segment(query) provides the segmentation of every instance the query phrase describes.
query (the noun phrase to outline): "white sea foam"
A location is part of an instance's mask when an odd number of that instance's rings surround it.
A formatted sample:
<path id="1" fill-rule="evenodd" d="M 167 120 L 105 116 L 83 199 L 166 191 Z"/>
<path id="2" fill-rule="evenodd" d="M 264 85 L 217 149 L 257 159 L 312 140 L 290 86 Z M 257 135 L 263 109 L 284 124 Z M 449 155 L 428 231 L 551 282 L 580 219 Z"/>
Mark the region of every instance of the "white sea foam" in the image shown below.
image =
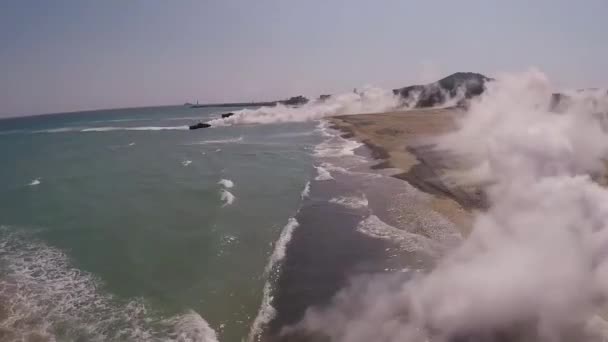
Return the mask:
<path id="1" fill-rule="evenodd" d="M 224 201 L 223 207 L 230 205 L 232 205 L 236 198 L 234 195 L 225 189 L 221 189 L 220 192 L 220 197 L 222 201 Z"/>
<path id="2" fill-rule="evenodd" d="M 260 342 L 261 338 L 260 334 L 261 334 L 264 327 L 275 317 L 276 313 L 276 309 L 272 305 L 272 287 L 270 281 L 267 281 L 264 286 L 263 291 L 262 302 L 259 309 L 257 314 L 251 326 L 247 341 L 248 342 Z"/>
<path id="3" fill-rule="evenodd" d="M 262 124 L 286 122 L 301 122 L 315 120 L 334 115 L 341 114 L 373 113 L 377 112 L 381 112 L 393 109 L 401 105 L 401 100 L 399 96 L 395 96 L 390 90 L 385 90 L 371 87 L 367 87 L 358 93 L 347 93 L 333 96 L 324 101 L 312 101 L 304 105 L 298 107 L 294 107 L 279 105 L 272 107 L 263 107 L 256 109 L 246 109 L 235 112 L 233 116 L 223 119 L 216 119 L 208 122 L 214 126 L 240 124 L 250 124 L 255 123 Z"/>
<path id="4" fill-rule="evenodd" d="M 134 146 L 135 144 L 135 142 L 132 142 L 127 145 L 129 146 Z"/>
<path id="5" fill-rule="evenodd" d="M 40 178 L 37 178 L 33 180 L 27 185 L 31 186 L 35 186 L 40 184 L 41 183 Z"/>
<path id="6" fill-rule="evenodd" d="M 337 166 L 333 164 L 325 162 L 324 162 L 320 164 L 322 167 L 331 172 L 338 172 L 347 174 L 352 172 L 347 169 L 343 167 Z"/>
<path id="7" fill-rule="evenodd" d="M 314 155 L 318 157 L 326 158 L 331 157 L 355 156 L 354 150 L 364 145 L 354 140 L 346 139 L 336 135 L 317 145 L 314 150 Z"/>
<path id="8" fill-rule="evenodd" d="M 353 196 L 343 196 L 335 198 L 330 199 L 330 203 L 338 204 L 351 209 L 360 209 L 368 207 L 368 201 L 365 195 L 363 193 L 361 197 Z"/>
<path id="9" fill-rule="evenodd" d="M 184 160 L 183 162 L 182 160 L 182 165 L 185 166 L 187 166 L 191 164 L 193 162 L 190 160 Z"/>
<path id="10" fill-rule="evenodd" d="M 172 341 L 183 342 L 218 342 L 217 334 L 201 316 L 192 310 L 190 310 L 184 314 L 164 320 L 161 323 L 172 327 L 168 335 L 169 335 Z"/>
<path id="11" fill-rule="evenodd" d="M 234 186 L 234 182 L 228 179 L 222 179 L 217 183 L 220 185 L 224 187 L 225 188 L 233 188 Z"/>
<path id="12" fill-rule="evenodd" d="M 322 119 L 318 122 L 316 129 L 314 130 L 318 132 L 323 136 L 326 137 L 331 137 L 336 135 L 336 131 L 330 128 L 330 124 L 328 120 Z"/>
<path id="13" fill-rule="evenodd" d="M 108 127 L 96 127 L 84 128 L 78 131 L 83 132 L 97 132 L 118 131 L 151 131 L 174 130 L 189 130 L 189 126 L 152 126 L 132 127 L 110 126 Z"/>
<path id="14" fill-rule="evenodd" d="M 316 133 L 313 131 L 305 131 L 303 132 L 294 132 L 278 133 L 271 136 L 273 138 L 292 138 L 310 136 Z"/>
<path id="15" fill-rule="evenodd" d="M 305 186 L 301 193 L 301 199 L 303 199 L 309 197 L 310 193 L 310 181 L 308 181 Z"/>
<path id="16" fill-rule="evenodd" d="M 284 259 L 287 246 L 291 240 L 294 231 L 299 225 L 298 221 L 294 218 L 290 218 L 282 230 L 278 240 L 275 242 L 274 249 L 265 268 L 265 274 L 267 279 L 263 291 L 263 296 L 261 305 L 257 315 L 251 327 L 248 339 L 248 342 L 258 341 L 263 328 L 274 318 L 276 311 L 272 305 L 272 283 L 278 278 L 278 274 L 280 262 Z"/>
<path id="17" fill-rule="evenodd" d="M 298 221 L 294 218 L 289 218 L 288 222 L 281 232 L 279 238 L 275 244 L 275 247 L 267 265 L 265 271 L 267 274 L 271 272 L 285 256 L 286 248 L 291 239 L 292 235 L 294 231 L 299 225 Z"/>
<path id="18" fill-rule="evenodd" d="M 55 341 L 71 340 L 103 341 L 116 340 L 147 341 L 198 341 L 213 342 L 217 341 L 216 334 L 203 318 L 194 311 L 164 319 L 156 312 L 147 307 L 142 299 L 136 299 L 126 302 L 101 291 L 103 286 L 93 275 L 73 267 L 67 255 L 57 248 L 51 247 L 16 228 L 0 226 L 0 263 L 3 267 L 0 279 L 0 302 L 4 311 L 0 318 L 0 330 L 13 340 L 30 340 L 36 336 L 43 340 Z"/>
<path id="19" fill-rule="evenodd" d="M 33 131 L 30 133 L 54 133 L 77 132 L 98 132 L 121 131 L 152 131 L 175 130 L 189 130 L 189 127 L 184 125 L 185 126 L 114 126 L 92 127 L 63 127 L 41 130 Z M 125 120 L 128 121 L 134 121 L 132 120 Z"/>
<path id="20" fill-rule="evenodd" d="M 334 179 L 331 174 L 327 169 L 322 166 L 315 166 L 315 167 L 317 171 L 317 175 L 315 178 L 315 180 L 320 181 L 324 181 Z"/>
<path id="21" fill-rule="evenodd" d="M 429 238 L 421 235 L 412 233 L 405 230 L 399 229 L 387 224 L 375 215 L 371 215 L 359 223 L 356 230 L 371 237 L 387 240 L 398 244 L 404 251 L 411 252 L 431 252 L 435 249 L 434 244 Z"/>
<path id="22" fill-rule="evenodd" d="M 235 143 L 243 141 L 243 137 L 241 135 L 240 137 L 212 140 L 206 140 L 197 142 L 189 143 L 189 145 L 197 145 L 216 144 L 222 144 Z"/>
<path id="23" fill-rule="evenodd" d="M 85 129 L 81 127 L 59 127 L 61 128 L 57 128 L 42 130 L 33 131 L 32 133 L 55 133 L 72 132 L 79 131 L 83 129 Z"/>

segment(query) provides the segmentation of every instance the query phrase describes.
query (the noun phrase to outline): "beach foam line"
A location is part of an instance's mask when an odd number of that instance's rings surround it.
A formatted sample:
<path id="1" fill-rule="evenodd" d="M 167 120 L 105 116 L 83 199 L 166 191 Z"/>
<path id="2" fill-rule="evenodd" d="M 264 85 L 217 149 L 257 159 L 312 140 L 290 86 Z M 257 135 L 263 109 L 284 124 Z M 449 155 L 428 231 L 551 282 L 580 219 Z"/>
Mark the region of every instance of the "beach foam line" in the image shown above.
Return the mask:
<path id="1" fill-rule="evenodd" d="M 189 127 L 184 125 L 185 126 L 152 126 L 130 127 L 111 126 L 107 127 L 94 127 L 81 129 L 80 132 L 97 132 L 120 131 L 152 131 L 175 130 L 189 130 Z"/>
<path id="2" fill-rule="evenodd" d="M 235 143 L 243 141 L 243 137 L 241 137 L 243 136 L 225 139 L 211 140 L 206 140 L 197 142 L 193 142 L 185 145 L 199 145 L 216 144 L 220 144 Z"/>
<path id="3" fill-rule="evenodd" d="M 257 342 L 261 341 L 261 334 L 264 327 L 275 317 L 276 313 L 276 309 L 272 305 L 272 287 L 271 282 L 267 281 L 264 286 L 263 291 L 262 302 L 259 309 L 257 314 L 251 326 L 250 331 L 248 335 L 247 342 Z"/>
<path id="4" fill-rule="evenodd" d="M 34 335 L 43 340 L 62 340 L 113 341 L 117 340 L 140 341 L 194 341 L 217 342 L 216 333 L 199 314 L 191 310 L 166 318 L 148 307 L 142 298 L 133 299 L 129 301 L 115 298 L 110 294 L 102 292 L 103 284 L 92 274 L 74 267 L 66 254 L 59 249 L 48 245 L 16 227 L 0 226 L 0 262 L 3 266 L 3 273 L 0 279 L 0 302 L 6 311 L 0 318 L 0 329 L 16 340 L 28 340 Z"/>
<path id="5" fill-rule="evenodd" d="M 268 263 L 265 268 L 265 273 L 268 274 L 273 271 L 273 270 L 285 256 L 286 250 L 287 245 L 291 240 L 292 235 L 294 231 L 299 225 L 298 221 L 294 217 L 289 218 L 288 222 L 282 230 L 278 240 L 275 243 L 275 247 L 271 255 Z"/>
<path id="6" fill-rule="evenodd" d="M 360 209 L 368 207 L 368 201 L 364 193 L 361 197 L 353 196 L 342 196 L 330 199 L 329 202 L 332 203 L 341 205 L 347 208 L 354 209 Z"/>
<path id="7" fill-rule="evenodd" d="M 175 130 L 189 130 L 189 126 L 140 126 L 136 127 L 116 126 L 107 126 L 103 127 L 63 127 L 50 129 L 31 131 L 28 133 L 55 133 L 78 132 L 98 132 L 121 131 L 152 131 Z"/>
<path id="8" fill-rule="evenodd" d="M 333 136 L 317 145 L 314 149 L 313 155 L 317 157 L 326 158 L 330 157 L 334 157 L 355 156 L 354 150 L 362 146 L 363 144 L 357 141 L 343 138 L 338 135 Z"/>
<path id="9" fill-rule="evenodd" d="M 266 277 L 266 282 L 264 286 L 262 301 L 258 313 L 251 326 L 247 341 L 249 342 L 260 341 L 260 335 L 265 326 L 273 319 L 276 314 L 276 310 L 272 305 L 272 299 L 273 283 L 277 281 L 280 270 L 280 265 L 286 254 L 286 249 L 292 237 L 294 231 L 299 225 L 298 221 L 292 216 L 283 228 L 279 237 L 275 243 L 273 251 L 265 268 L 264 273 Z"/>
<path id="10" fill-rule="evenodd" d="M 330 172 L 325 168 L 322 166 L 315 166 L 315 167 L 317 171 L 317 175 L 315 178 L 316 181 L 324 181 L 334 179 Z"/>
<path id="11" fill-rule="evenodd" d="M 301 199 L 308 198 L 310 194 L 310 181 L 307 181 L 304 188 L 301 193 Z"/>
<path id="12" fill-rule="evenodd" d="M 375 215 L 370 215 L 360 222 L 357 227 L 357 231 L 371 237 L 390 241 L 399 245 L 404 251 L 411 252 L 415 252 L 434 253 L 437 247 L 432 240 L 424 236 L 396 228 L 384 222 Z"/>

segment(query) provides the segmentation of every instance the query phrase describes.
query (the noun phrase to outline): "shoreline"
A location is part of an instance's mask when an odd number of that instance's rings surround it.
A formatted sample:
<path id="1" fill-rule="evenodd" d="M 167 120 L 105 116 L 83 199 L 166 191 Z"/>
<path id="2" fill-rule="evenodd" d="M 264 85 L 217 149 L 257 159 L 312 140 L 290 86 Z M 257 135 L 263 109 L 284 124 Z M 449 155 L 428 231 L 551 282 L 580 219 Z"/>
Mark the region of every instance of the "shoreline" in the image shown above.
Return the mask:
<path id="1" fill-rule="evenodd" d="M 444 108 L 442 109 L 422 109 L 406 111 L 399 111 L 371 114 L 339 115 L 328 119 L 334 129 L 339 130 L 345 139 L 353 139 L 364 144 L 371 152 L 371 157 L 379 162 L 370 168 L 377 170 L 386 169 L 396 170 L 389 176 L 405 181 L 419 190 L 432 196 L 430 207 L 456 225 L 464 237 L 470 234 L 474 210 L 482 210 L 487 207 L 487 202 L 479 189 L 464 189 L 445 181 L 444 174 L 457 167 L 455 156 L 451 156 L 446 152 L 436 150 L 433 138 L 447 133 L 456 129 L 456 119 L 464 113 L 458 108 Z"/>

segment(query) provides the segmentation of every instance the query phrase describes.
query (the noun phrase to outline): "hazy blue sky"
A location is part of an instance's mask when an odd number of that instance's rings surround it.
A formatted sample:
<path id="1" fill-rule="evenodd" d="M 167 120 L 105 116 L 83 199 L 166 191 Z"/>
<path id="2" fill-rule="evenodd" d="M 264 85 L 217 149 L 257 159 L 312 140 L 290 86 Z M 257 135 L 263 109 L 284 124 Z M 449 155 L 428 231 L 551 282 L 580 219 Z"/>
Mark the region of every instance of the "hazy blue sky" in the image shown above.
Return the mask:
<path id="1" fill-rule="evenodd" d="M 556 0 L 452 1 L 422 1 L 243 0 L 239 1 L 73 0 L 1 0 L 0 5 L 0 116 L 144 105 L 178 104 L 187 101 L 215 102 L 274 99 L 300 94 L 313 95 L 342 92 L 367 84 L 390 88 L 442 76 L 455 71 L 476 71 L 492 75 L 495 71 L 521 70 L 536 65 L 562 87 L 608 86 L 608 0 L 565 1 Z"/>

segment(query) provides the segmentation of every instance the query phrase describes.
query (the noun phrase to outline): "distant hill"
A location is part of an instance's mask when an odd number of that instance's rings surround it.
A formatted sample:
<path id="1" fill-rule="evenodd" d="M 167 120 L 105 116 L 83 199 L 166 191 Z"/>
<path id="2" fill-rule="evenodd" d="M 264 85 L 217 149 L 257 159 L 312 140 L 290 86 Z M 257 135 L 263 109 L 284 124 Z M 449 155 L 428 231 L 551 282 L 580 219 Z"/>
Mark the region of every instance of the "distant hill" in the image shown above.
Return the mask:
<path id="1" fill-rule="evenodd" d="M 413 106 L 418 108 L 435 106 L 440 105 L 450 100 L 460 101 L 466 99 L 479 95 L 484 92 L 484 84 L 492 79 L 481 74 L 469 72 L 457 72 L 438 81 L 425 85 L 414 85 L 392 90 L 395 95 L 399 95 L 406 101 L 414 101 Z"/>

